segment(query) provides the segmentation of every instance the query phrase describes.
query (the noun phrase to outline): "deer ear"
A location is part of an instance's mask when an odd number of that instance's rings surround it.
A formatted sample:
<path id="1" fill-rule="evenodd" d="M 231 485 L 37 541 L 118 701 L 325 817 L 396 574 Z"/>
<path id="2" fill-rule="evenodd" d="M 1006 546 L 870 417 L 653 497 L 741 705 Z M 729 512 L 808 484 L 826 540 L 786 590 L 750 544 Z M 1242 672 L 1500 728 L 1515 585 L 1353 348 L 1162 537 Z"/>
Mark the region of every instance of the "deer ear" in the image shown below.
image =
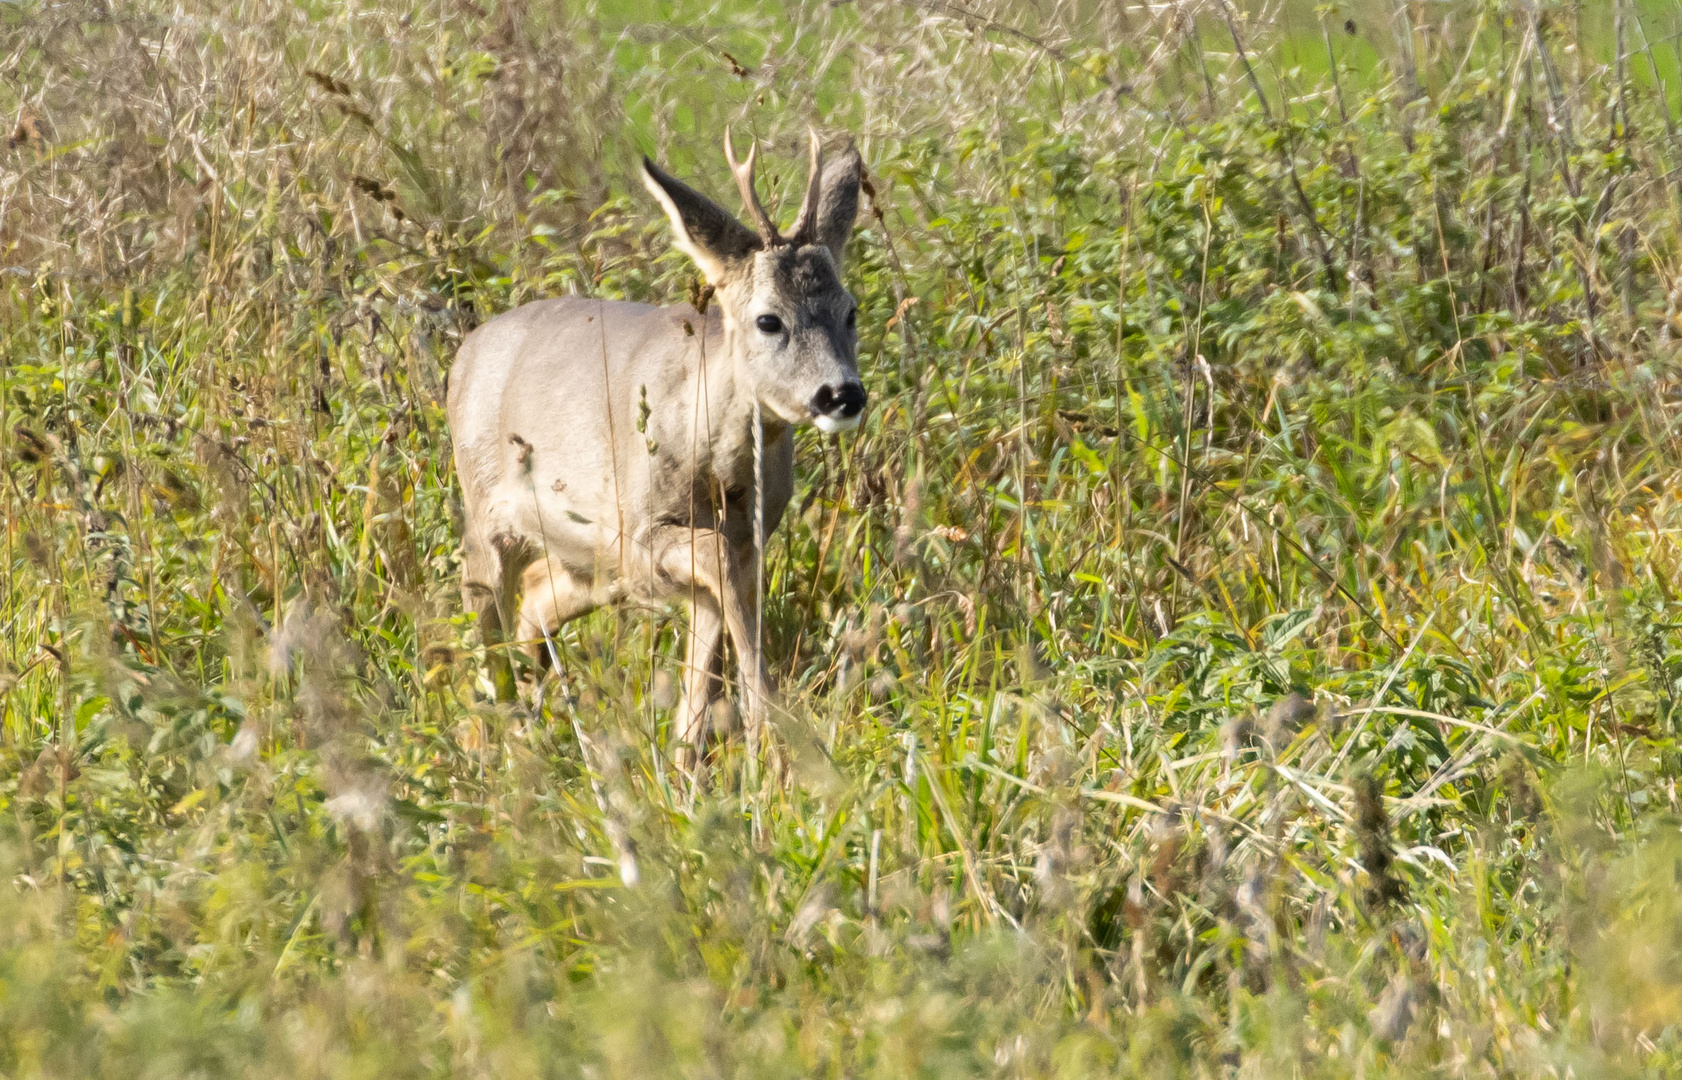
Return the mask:
<path id="1" fill-rule="evenodd" d="M 714 201 L 664 171 L 644 156 L 642 174 L 643 183 L 663 207 L 673 227 L 675 246 L 692 258 L 711 284 L 720 284 L 735 264 L 749 257 L 762 246 L 759 237 Z"/>
<path id="2" fill-rule="evenodd" d="M 830 249 L 838 268 L 842 263 L 845 246 L 850 237 L 857 213 L 863 169 L 863 162 L 856 148 L 849 143 L 846 149 L 825 163 L 821 182 L 817 220 L 817 240 Z"/>

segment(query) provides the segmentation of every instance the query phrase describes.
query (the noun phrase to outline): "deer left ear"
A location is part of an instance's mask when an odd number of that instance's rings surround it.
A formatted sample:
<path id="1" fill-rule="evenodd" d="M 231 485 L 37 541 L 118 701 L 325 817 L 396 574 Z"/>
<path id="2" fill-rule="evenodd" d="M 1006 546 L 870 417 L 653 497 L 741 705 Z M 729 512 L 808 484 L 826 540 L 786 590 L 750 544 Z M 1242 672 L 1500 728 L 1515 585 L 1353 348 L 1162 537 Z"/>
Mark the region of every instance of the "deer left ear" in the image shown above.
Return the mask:
<path id="1" fill-rule="evenodd" d="M 691 257 L 712 285 L 721 285 L 733 267 L 761 248 L 760 238 L 723 207 L 667 173 L 645 156 L 641 178 L 647 188 L 661 204 L 673 226 L 675 246 Z"/>
<path id="2" fill-rule="evenodd" d="M 862 158 L 854 146 L 848 145 L 846 149 L 825 163 L 821 180 L 816 232 L 818 241 L 830 250 L 837 266 L 842 264 L 844 251 L 857 215 L 863 168 Z"/>

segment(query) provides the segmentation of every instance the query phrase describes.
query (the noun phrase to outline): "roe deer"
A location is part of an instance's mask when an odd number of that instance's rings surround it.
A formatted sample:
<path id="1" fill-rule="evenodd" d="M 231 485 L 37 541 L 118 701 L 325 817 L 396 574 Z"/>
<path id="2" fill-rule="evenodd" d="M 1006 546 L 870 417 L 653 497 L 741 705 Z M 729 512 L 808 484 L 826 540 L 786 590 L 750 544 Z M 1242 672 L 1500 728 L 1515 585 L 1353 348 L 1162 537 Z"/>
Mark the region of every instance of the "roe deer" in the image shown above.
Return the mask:
<path id="1" fill-rule="evenodd" d="M 856 427 L 867 400 L 857 369 L 856 302 L 841 283 L 841 258 L 857 212 L 863 162 L 851 145 L 826 164 L 816 133 L 812 133 L 808 184 L 796 223 L 788 236 L 780 233 L 753 188 L 757 145 L 738 163 L 727 133 L 724 150 L 754 228 L 644 158 L 641 179 L 669 217 L 676 246 L 696 262 L 718 299 L 710 311 L 573 297 L 531 302 L 483 324 L 464 340 L 449 378 L 447 409 L 465 510 L 463 595 L 480 622 L 499 699 L 513 699 L 515 683 L 502 638 L 514 626 L 535 659 L 545 634 L 601 605 L 623 599 L 689 601 L 690 625 L 678 723 L 680 764 L 687 766 L 699 749 L 706 710 L 721 671 L 721 634 L 727 630 L 737 656 L 750 751 L 756 752 L 769 683 L 759 643 L 756 534 L 774 531 L 793 492 L 793 426 L 810 420 L 826 433 Z"/>

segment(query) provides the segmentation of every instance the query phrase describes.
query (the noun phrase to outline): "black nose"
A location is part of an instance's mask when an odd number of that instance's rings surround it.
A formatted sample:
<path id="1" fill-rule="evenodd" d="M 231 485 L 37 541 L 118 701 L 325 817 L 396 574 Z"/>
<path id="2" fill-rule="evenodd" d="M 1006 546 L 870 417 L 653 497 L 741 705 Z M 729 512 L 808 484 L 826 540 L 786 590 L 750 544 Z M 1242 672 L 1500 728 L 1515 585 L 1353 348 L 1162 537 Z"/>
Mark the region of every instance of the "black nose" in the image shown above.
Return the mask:
<path id="1" fill-rule="evenodd" d="M 837 387 L 829 385 L 822 386 L 814 396 L 810 404 L 810 409 L 814 416 L 827 416 L 839 419 L 850 419 L 858 415 L 864 408 L 867 402 L 867 394 L 860 383 L 848 382 Z"/>

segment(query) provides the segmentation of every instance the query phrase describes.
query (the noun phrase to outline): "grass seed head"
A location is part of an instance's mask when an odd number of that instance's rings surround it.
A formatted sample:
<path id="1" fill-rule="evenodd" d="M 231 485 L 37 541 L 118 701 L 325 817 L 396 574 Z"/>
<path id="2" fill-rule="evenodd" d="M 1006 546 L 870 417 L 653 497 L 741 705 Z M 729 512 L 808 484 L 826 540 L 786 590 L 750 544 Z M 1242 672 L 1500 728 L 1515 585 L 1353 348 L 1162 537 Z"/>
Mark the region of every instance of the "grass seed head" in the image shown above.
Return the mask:
<path id="1" fill-rule="evenodd" d="M 1377 911 L 1399 902 L 1405 894 L 1404 884 L 1393 874 L 1394 852 L 1388 817 L 1382 803 L 1383 785 L 1372 772 L 1363 772 L 1355 778 L 1355 830 L 1360 860 L 1367 879 L 1365 898 L 1369 909 Z"/>

